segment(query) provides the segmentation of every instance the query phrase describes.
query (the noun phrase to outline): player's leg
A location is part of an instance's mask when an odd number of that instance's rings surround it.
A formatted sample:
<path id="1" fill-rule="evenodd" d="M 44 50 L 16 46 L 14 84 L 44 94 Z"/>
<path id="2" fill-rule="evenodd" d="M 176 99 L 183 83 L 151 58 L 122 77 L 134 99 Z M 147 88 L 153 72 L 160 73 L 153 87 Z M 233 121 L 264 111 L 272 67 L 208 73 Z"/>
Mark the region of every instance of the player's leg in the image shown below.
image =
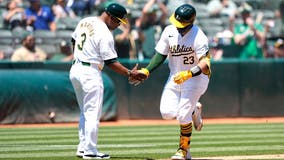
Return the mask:
<path id="1" fill-rule="evenodd" d="M 192 115 L 192 118 L 195 130 L 197 131 L 201 131 L 202 127 L 203 127 L 202 114 L 202 104 L 199 102 L 197 102 L 196 105 L 196 107 Z"/>
<path id="2" fill-rule="evenodd" d="M 83 159 L 108 159 L 111 157 L 110 156 L 106 154 L 100 153 L 99 152 L 97 148 L 98 134 L 100 119 L 102 110 L 103 100 L 103 93 L 104 89 L 103 85 L 102 76 L 100 71 L 90 67 L 89 67 L 84 68 L 87 74 L 83 76 L 85 77 L 83 78 L 81 77 L 83 85 L 84 95 L 84 108 L 83 106 L 85 121 L 85 141 L 84 154 Z M 89 72 L 87 71 L 86 70 L 90 70 Z M 84 80 L 82 79 L 87 78 Z"/>
<path id="3" fill-rule="evenodd" d="M 75 92 L 76 97 L 77 101 L 78 104 L 80 109 L 79 124 L 78 129 L 79 143 L 77 147 L 76 156 L 82 158 L 84 154 L 85 134 L 84 136 L 85 128 L 84 130 L 85 122 L 85 118 L 83 112 L 83 92 L 81 84 L 82 83 L 78 80 L 80 79 L 80 75 L 77 70 L 78 70 L 79 67 L 77 66 L 72 68 L 70 72 L 70 79 Z"/>
<path id="4" fill-rule="evenodd" d="M 160 111 L 163 118 L 164 119 L 170 120 L 171 119 L 175 119 L 177 115 L 177 111 L 178 98 L 179 92 L 175 91 L 177 90 L 166 88 L 164 88 L 161 98 L 160 105 Z"/>
<path id="5" fill-rule="evenodd" d="M 192 113 L 194 112 L 197 103 L 202 94 L 206 91 L 208 84 L 209 80 L 207 76 L 203 75 L 198 78 L 192 78 L 190 82 L 181 92 L 180 100 L 179 105 L 179 109 L 177 117 L 180 123 L 181 129 L 180 139 L 180 143 L 185 144 L 187 144 L 187 146 L 182 146 L 179 148 L 183 147 L 182 151 L 178 150 L 179 151 L 175 154 L 178 156 L 174 157 L 174 156 L 171 158 L 180 159 L 191 159 L 190 148 L 191 138 L 192 134 Z M 191 129 L 187 129 L 183 126 L 188 126 L 188 128 L 191 127 Z M 188 138 L 183 138 L 183 137 L 187 137 Z M 187 141 L 188 143 L 185 142 Z"/>
<path id="6" fill-rule="evenodd" d="M 178 109 L 177 120 L 179 121 L 180 125 L 180 137 L 179 146 L 177 152 L 170 158 L 173 160 L 180 160 L 191 159 L 190 151 L 190 147 L 192 132 L 192 125 L 193 127 L 192 120 L 192 113 L 194 110 L 196 102 L 199 97 L 193 90 L 189 90 L 191 91 L 182 91 L 180 96 L 180 100 L 178 104 Z"/>
<path id="7" fill-rule="evenodd" d="M 190 147 L 191 138 L 192 130 L 192 123 L 189 123 L 185 124 L 180 124 L 180 136 L 179 147 L 177 151 L 171 158 L 173 160 L 180 160 L 191 159 L 190 152 L 188 152 L 188 151 Z"/>

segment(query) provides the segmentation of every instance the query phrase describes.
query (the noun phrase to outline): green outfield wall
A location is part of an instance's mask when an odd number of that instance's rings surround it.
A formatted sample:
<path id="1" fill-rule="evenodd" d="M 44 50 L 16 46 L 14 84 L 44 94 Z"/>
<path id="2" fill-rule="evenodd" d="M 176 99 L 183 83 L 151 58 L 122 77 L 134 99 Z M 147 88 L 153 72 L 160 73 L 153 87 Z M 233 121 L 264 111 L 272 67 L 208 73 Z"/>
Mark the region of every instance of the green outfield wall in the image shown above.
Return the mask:
<path id="1" fill-rule="evenodd" d="M 71 122 L 78 121 L 79 114 L 79 110 L 73 88 L 69 79 L 69 70 L 72 63 L 52 62 L 24 63 L 0 62 L 0 124 L 21 123 L 50 123 L 48 112 L 56 112 L 55 122 Z M 282 102 L 284 98 L 284 60 L 273 60 L 275 59 L 241 61 L 237 59 L 227 59 L 227 60 L 216 62 L 212 62 L 212 74 L 208 89 L 201 99 L 201 101 L 204 105 L 204 116 L 208 118 L 225 117 L 250 117 L 273 116 L 284 116 L 284 106 Z M 104 101 L 102 119 L 104 121 L 120 119 L 157 119 L 161 118 L 159 108 L 161 94 L 169 73 L 167 64 L 166 62 L 151 74 L 148 80 L 137 86 L 133 86 L 129 84 L 127 78 L 119 75 L 105 66 L 103 76 L 105 89 L 104 92 Z M 120 61 L 131 69 L 138 62 L 140 67 L 144 67 L 150 62 L 146 60 L 141 62 L 122 60 Z"/>

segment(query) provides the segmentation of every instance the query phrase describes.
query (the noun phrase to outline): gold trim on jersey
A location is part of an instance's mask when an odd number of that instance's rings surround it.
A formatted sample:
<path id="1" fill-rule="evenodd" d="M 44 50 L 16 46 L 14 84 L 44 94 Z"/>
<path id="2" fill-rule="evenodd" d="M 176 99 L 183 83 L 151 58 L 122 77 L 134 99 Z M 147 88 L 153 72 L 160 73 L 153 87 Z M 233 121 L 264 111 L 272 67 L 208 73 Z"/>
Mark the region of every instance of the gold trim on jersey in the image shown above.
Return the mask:
<path id="1" fill-rule="evenodd" d="M 211 64 L 210 59 L 211 61 L 211 56 L 208 51 L 206 54 L 206 56 L 199 57 L 201 58 L 199 60 L 200 62 L 203 61 L 207 64 L 208 68 L 208 72 L 204 73 L 204 74 L 208 75 L 209 78 L 211 74 Z"/>

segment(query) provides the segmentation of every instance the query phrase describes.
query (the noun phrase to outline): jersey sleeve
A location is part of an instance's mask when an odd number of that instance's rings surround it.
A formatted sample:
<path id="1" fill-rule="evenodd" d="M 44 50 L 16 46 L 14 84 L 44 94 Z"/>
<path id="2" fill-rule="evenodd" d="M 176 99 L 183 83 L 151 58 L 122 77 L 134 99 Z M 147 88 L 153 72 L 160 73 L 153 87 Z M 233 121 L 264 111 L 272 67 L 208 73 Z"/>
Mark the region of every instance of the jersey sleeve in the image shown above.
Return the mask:
<path id="1" fill-rule="evenodd" d="M 168 55 L 169 51 L 169 44 L 168 39 L 169 33 L 168 35 L 169 29 L 167 28 L 165 28 L 161 35 L 161 37 L 156 46 L 155 49 L 157 52 L 163 55 Z"/>
<path id="2" fill-rule="evenodd" d="M 117 58 L 117 54 L 114 48 L 114 41 L 113 37 L 111 33 L 107 34 L 104 34 L 99 43 L 100 48 L 98 49 L 100 49 L 100 53 L 103 60 L 107 60 L 115 58 Z"/>
<path id="3" fill-rule="evenodd" d="M 209 46 L 208 39 L 204 33 L 200 30 L 199 31 L 198 36 L 197 36 L 195 41 L 194 44 L 194 48 L 197 58 L 200 59 L 202 57 L 207 55 L 209 50 Z"/>

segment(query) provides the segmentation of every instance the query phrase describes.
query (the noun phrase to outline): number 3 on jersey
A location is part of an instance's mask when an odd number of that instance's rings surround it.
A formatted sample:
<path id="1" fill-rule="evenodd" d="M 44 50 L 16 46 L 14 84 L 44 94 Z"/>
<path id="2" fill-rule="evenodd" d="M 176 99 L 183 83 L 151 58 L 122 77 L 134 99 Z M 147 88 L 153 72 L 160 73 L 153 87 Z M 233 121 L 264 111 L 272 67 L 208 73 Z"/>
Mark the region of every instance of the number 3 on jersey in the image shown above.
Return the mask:
<path id="1" fill-rule="evenodd" d="M 185 56 L 183 58 L 183 63 L 186 64 L 193 64 L 194 62 L 194 56 L 187 56 L 189 57 Z"/>
<path id="2" fill-rule="evenodd" d="M 86 39 L 86 33 L 83 33 L 82 35 L 81 33 L 80 40 L 78 43 L 80 44 L 77 44 L 77 48 L 81 51 L 82 51 L 84 43 L 85 43 Z"/>

